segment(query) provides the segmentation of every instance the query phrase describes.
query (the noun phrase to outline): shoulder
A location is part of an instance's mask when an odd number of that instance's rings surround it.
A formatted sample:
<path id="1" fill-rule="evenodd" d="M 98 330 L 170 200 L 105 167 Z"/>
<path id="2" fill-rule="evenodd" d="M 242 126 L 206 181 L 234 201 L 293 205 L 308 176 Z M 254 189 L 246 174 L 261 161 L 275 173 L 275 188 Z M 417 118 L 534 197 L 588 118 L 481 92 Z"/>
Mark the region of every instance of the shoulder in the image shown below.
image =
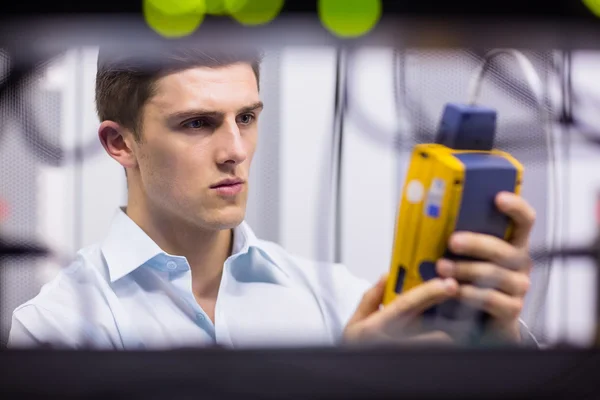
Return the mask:
<path id="1" fill-rule="evenodd" d="M 98 281 L 105 280 L 105 269 L 100 250 L 99 245 L 91 245 L 80 250 L 72 261 L 64 267 L 49 281 L 43 285 L 39 293 L 33 298 L 16 308 L 13 312 L 13 320 L 18 320 L 24 323 L 30 323 L 32 318 L 38 320 L 55 316 L 65 320 L 69 319 L 80 313 L 81 296 L 87 296 L 91 299 L 97 296 Z"/>
<path id="2" fill-rule="evenodd" d="M 16 312 L 29 306 L 50 307 L 72 300 L 72 297 L 78 295 L 83 286 L 91 285 L 95 285 L 99 279 L 105 279 L 105 269 L 98 244 L 80 249 L 72 261 L 64 267 L 48 282 L 42 286 L 39 294 L 30 300 L 18 307 L 15 311 Z"/>
<path id="3" fill-rule="evenodd" d="M 101 253 L 98 245 L 93 245 L 80 250 L 72 262 L 58 272 L 55 277 L 44 285 L 37 296 L 16 308 L 13 312 L 9 340 L 9 347 L 28 347 L 47 343 L 59 347 L 76 348 L 80 343 L 82 336 L 93 337 L 93 329 L 95 322 L 86 317 L 90 310 L 85 310 L 85 306 L 94 307 L 94 314 L 101 314 L 98 306 L 103 305 L 104 292 L 100 291 L 101 283 L 105 278 L 102 273 L 103 267 Z"/>
<path id="4" fill-rule="evenodd" d="M 364 294 L 371 286 L 370 282 L 355 275 L 343 264 L 313 260 L 288 252 L 280 245 L 272 242 L 260 240 L 259 246 L 283 272 L 289 275 L 292 280 L 304 286 L 314 294 L 324 310 L 342 328 L 354 312 Z"/>

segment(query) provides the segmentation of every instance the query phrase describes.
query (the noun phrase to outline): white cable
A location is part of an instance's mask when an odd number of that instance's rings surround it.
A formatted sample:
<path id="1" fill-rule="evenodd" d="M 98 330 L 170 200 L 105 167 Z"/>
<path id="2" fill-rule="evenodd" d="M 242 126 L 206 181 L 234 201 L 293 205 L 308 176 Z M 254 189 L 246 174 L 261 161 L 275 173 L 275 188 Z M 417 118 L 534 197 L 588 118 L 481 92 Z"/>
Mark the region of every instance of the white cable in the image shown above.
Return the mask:
<path id="1" fill-rule="evenodd" d="M 549 181 L 548 212 L 549 217 L 546 241 L 551 249 L 555 249 L 558 244 L 557 238 L 556 213 L 563 208 L 557 206 L 562 204 L 558 191 L 555 140 L 552 128 L 552 122 L 546 86 L 542 82 L 531 61 L 521 52 L 515 49 L 495 49 L 488 52 L 484 57 L 484 61 L 475 72 L 469 86 L 469 96 L 468 101 L 470 105 L 475 105 L 479 97 L 484 76 L 488 70 L 492 60 L 496 57 L 503 54 L 512 56 L 519 66 L 525 79 L 534 95 L 538 109 L 543 119 L 543 127 L 546 138 L 548 162 Z M 545 277 L 544 285 L 538 299 L 532 298 L 532 310 L 540 310 L 546 299 L 550 276 L 549 272 Z M 550 259 L 550 268 L 554 262 L 554 259 Z"/>
<path id="2" fill-rule="evenodd" d="M 513 49 L 493 49 L 484 56 L 484 61 L 477 70 L 470 83 L 469 94 L 469 104 L 475 105 L 481 91 L 482 82 L 492 60 L 498 56 L 504 54 L 512 56 L 517 62 L 525 78 L 537 101 L 538 105 L 544 104 L 544 87 L 539 76 L 531 62 L 524 54 L 517 50 Z"/>

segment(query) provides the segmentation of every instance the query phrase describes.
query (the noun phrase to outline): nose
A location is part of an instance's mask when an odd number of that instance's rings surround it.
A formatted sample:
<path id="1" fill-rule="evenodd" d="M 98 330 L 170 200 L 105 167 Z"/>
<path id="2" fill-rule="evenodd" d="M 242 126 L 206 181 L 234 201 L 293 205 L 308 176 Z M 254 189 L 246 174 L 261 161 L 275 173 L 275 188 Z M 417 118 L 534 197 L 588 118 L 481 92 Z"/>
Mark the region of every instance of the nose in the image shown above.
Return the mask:
<path id="1" fill-rule="evenodd" d="M 247 153 L 244 141 L 239 128 L 235 121 L 225 121 L 217 132 L 218 138 L 218 146 L 216 162 L 221 165 L 238 165 L 245 161 L 247 157 Z"/>

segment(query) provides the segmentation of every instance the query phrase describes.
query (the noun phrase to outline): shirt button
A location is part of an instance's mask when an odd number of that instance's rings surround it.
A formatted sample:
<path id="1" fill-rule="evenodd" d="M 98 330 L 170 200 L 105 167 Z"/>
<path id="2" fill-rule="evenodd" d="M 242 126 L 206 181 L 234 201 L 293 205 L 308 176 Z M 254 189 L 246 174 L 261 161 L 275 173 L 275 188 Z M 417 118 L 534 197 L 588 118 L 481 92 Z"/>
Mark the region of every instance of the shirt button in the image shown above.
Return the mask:
<path id="1" fill-rule="evenodd" d="M 196 316 L 198 321 L 203 321 L 205 317 L 204 316 L 202 313 L 197 313 Z"/>
<path id="2" fill-rule="evenodd" d="M 177 266 L 176 262 L 172 261 L 168 261 L 166 265 L 166 267 L 170 270 L 174 270 L 178 267 Z"/>

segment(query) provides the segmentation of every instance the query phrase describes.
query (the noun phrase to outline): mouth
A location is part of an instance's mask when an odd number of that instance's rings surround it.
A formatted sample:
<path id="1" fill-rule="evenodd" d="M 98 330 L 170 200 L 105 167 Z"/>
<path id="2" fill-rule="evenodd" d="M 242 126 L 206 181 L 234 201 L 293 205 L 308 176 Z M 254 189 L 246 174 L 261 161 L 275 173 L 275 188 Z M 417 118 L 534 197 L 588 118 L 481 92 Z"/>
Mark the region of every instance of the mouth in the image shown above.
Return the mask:
<path id="1" fill-rule="evenodd" d="M 236 178 L 232 178 L 234 179 L 226 179 L 219 182 L 215 184 L 210 186 L 211 189 L 215 189 L 221 187 L 234 186 L 239 184 L 243 184 L 244 182 L 243 180 Z"/>
<path id="2" fill-rule="evenodd" d="M 241 192 L 244 185 L 244 181 L 240 179 L 237 178 L 233 179 L 226 179 L 221 181 L 216 184 L 210 186 L 210 188 L 216 191 L 219 195 L 224 196 L 234 196 Z"/>

